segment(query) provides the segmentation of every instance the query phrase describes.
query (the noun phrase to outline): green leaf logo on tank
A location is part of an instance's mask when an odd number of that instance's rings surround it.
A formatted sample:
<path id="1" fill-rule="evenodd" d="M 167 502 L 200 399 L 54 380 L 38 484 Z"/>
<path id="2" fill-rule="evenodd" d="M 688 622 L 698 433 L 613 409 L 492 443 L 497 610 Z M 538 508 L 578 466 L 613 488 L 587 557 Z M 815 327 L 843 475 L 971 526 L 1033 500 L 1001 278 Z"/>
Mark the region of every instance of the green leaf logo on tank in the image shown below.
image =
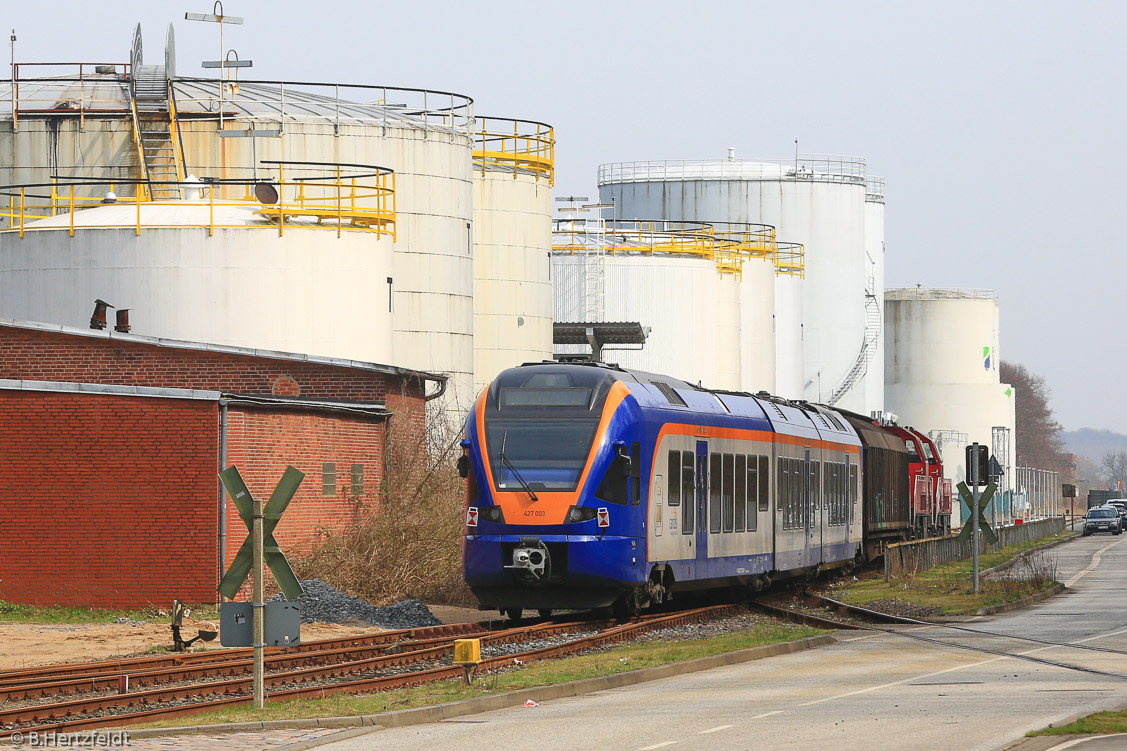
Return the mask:
<path id="1" fill-rule="evenodd" d="M 992 364 L 992 354 L 990 346 L 983 346 L 983 358 L 984 366 L 985 370 L 990 371 Z"/>

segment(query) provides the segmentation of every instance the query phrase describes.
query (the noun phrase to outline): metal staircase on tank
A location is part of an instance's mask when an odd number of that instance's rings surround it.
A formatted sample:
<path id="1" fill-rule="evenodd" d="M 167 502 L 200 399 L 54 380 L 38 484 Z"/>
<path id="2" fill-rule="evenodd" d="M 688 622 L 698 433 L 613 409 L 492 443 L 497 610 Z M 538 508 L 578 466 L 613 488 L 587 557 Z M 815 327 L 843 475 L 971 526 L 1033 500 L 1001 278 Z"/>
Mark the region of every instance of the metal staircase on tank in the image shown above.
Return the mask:
<path id="1" fill-rule="evenodd" d="M 876 351 L 882 327 L 882 315 L 876 294 L 874 277 L 869 276 L 866 281 L 865 306 L 865 333 L 859 353 L 841 381 L 833 390 L 827 400 L 827 405 L 834 406 L 865 375 Z"/>
<path id="2" fill-rule="evenodd" d="M 164 66 L 143 65 L 135 67 L 132 86 L 134 127 L 142 178 L 147 182 L 150 201 L 180 199 L 179 183 L 183 178 L 180 156 L 174 137 L 174 111 L 170 105 L 169 83 Z"/>

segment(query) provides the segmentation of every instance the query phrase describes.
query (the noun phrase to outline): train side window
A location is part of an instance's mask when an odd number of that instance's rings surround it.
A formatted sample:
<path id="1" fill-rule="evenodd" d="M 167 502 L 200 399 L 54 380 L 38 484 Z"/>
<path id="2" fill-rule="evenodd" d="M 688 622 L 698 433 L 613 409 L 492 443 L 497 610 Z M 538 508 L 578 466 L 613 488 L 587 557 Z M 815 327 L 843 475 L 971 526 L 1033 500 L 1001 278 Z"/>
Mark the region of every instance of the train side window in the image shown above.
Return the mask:
<path id="1" fill-rule="evenodd" d="M 666 501 L 667 505 L 672 506 L 676 506 L 680 504 L 681 492 L 681 451 L 670 451 L 668 455 L 668 491 Z"/>
<path id="2" fill-rule="evenodd" d="M 759 479 L 757 469 L 758 459 L 756 455 L 748 455 L 746 458 L 747 518 L 747 531 L 757 531 L 757 506 L 759 497 L 758 486 Z"/>
<path id="3" fill-rule="evenodd" d="M 769 489 L 770 485 L 769 458 L 764 455 L 758 455 L 758 502 L 760 511 L 765 512 L 770 511 L 770 502 Z"/>
<path id="4" fill-rule="evenodd" d="M 708 528 L 710 534 L 717 534 L 721 532 L 722 526 L 722 454 L 713 452 L 710 456 L 709 470 L 710 476 L 710 491 Z"/>
<path id="5" fill-rule="evenodd" d="M 640 443 L 636 442 L 631 444 L 631 505 L 640 505 L 641 495 L 642 460 Z"/>
<path id="6" fill-rule="evenodd" d="M 722 531 L 728 533 L 733 532 L 734 512 L 734 455 L 726 452 L 723 456 L 722 514 L 723 525 Z"/>
<path id="7" fill-rule="evenodd" d="M 684 500 L 682 516 L 682 534 L 692 534 L 695 528 L 694 524 L 696 504 L 696 491 L 694 467 L 695 455 L 690 451 L 683 451 L 682 456 L 682 496 Z"/>
<path id="8" fill-rule="evenodd" d="M 747 458 L 744 454 L 735 455 L 734 481 L 734 532 L 745 532 L 747 521 Z"/>
<path id="9" fill-rule="evenodd" d="M 619 462 L 615 460 L 607 466 L 604 476 L 595 492 L 595 498 L 604 502 L 619 505 L 627 505 L 629 490 L 627 479 L 622 472 Z"/>

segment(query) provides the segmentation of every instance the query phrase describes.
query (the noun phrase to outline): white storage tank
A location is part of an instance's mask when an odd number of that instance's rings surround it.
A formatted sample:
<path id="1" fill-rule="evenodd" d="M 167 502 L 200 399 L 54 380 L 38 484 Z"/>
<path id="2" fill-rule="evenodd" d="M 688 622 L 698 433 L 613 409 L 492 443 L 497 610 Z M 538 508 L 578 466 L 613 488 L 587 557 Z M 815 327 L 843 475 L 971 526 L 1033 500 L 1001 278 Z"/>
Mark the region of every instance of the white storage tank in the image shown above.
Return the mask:
<path id="1" fill-rule="evenodd" d="M 264 207 L 251 203 L 183 201 L 177 206 L 122 202 L 25 222 L 24 228 L 0 231 L 0 317 L 86 327 L 97 298 L 129 311 L 133 331 L 168 338 L 395 364 L 388 294 L 375 283 L 391 275 L 393 243 L 390 232 L 376 235 L 352 226 L 342 231 L 294 223 L 282 233 L 259 213 Z M 70 237 L 72 219 L 78 226 Z"/>
<path id="2" fill-rule="evenodd" d="M 1016 444 L 1014 389 L 999 380 L 999 309 L 994 291 L 922 288 L 890 289 L 885 294 L 886 359 L 885 364 L 887 409 L 899 416 L 901 424 L 909 424 L 926 433 L 951 435 L 964 437 L 944 446 L 945 473 L 956 483 L 965 479 L 965 459 L 962 447 L 968 441 L 991 446 L 994 426 L 1007 427 L 1013 437 L 1007 462 L 1008 487 L 1012 487 L 1013 448 Z M 953 509 L 956 518 L 962 512 Z"/>
<path id="3" fill-rule="evenodd" d="M 865 219 L 866 285 L 867 289 L 866 306 L 867 319 L 877 323 L 876 336 L 870 366 L 862 380 L 866 405 L 871 407 L 870 412 L 883 410 L 885 404 L 883 367 L 885 350 L 885 338 L 883 314 L 885 277 L 885 181 L 884 177 L 866 176 Z"/>
<path id="4" fill-rule="evenodd" d="M 193 255 L 186 250 L 231 234 L 241 238 L 242 227 L 219 233 L 193 215 L 178 242 L 176 231 L 144 227 L 136 237 L 136 258 L 162 258 L 169 246 L 183 245 L 179 265 L 215 264 L 214 274 L 249 263 L 246 276 L 256 277 L 248 292 L 264 298 L 292 296 L 292 319 L 319 320 L 306 303 L 351 309 L 360 321 L 334 321 L 312 340 L 280 333 L 268 344 L 257 337 L 265 322 L 237 318 L 203 331 L 197 322 L 162 322 L 158 330 L 139 308 L 135 313 L 135 331 L 157 336 L 213 341 L 238 339 L 240 345 L 389 362 L 411 368 L 450 374 L 450 399 L 464 405 L 472 398 L 473 346 L 472 157 L 474 128 L 471 98 L 453 93 L 379 86 L 266 81 L 225 81 L 175 76 L 171 42 L 166 45 L 164 65 L 142 65 L 139 33 L 128 63 L 41 69 L 21 64 L 17 88 L 0 81 L 0 178 L 6 178 L 10 196 L 20 184 L 43 182 L 45 173 L 105 179 L 126 176 L 139 184 L 143 199 L 154 206 L 182 201 L 191 188 L 179 184 L 191 175 L 214 183 L 207 192 L 228 202 L 254 198 L 248 185 L 299 177 L 302 170 L 322 169 L 319 179 L 306 183 L 309 193 L 333 184 L 333 200 L 344 208 L 366 205 L 372 197 L 356 195 L 344 173 L 377 165 L 391 171 L 389 200 L 395 216 L 389 236 L 349 229 L 336 237 L 334 216 L 303 215 L 311 232 L 326 232 L 306 253 L 285 251 L 292 263 L 305 263 L 305 291 L 277 287 L 274 267 L 236 253 L 242 239 Z M 0 315 L 82 326 L 88 317 L 75 319 L 67 301 L 87 292 L 78 282 L 83 270 L 120 276 L 118 306 L 130 307 L 150 293 L 153 282 L 139 269 L 125 270 L 109 244 L 92 238 L 108 230 L 80 228 L 71 241 L 74 285 L 54 275 L 44 316 L 14 302 L 15 276 L 0 274 Z M 329 345 L 333 330 L 382 325 L 368 309 L 378 303 L 391 317 L 394 334 L 383 354 L 372 353 L 366 340 Z M 165 290 L 165 298 L 193 299 L 206 293 L 193 287 L 208 275 L 182 274 L 169 281 L 187 288 Z M 79 192 L 95 199 L 112 189 L 119 199 L 133 196 L 133 186 L 100 184 Z M 347 245 L 367 245 L 364 269 L 341 263 L 337 255 L 359 255 Z M 22 240 L 10 232 L 0 235 L 0 254 L 6 255 Z M 303 244 L 297 233 L 276 232 L 276 245 Z M 166 212 L 141 211 L 142 217 L 164 226 Z M 340 248 L 317 253 L 313 247 L 336 242 Z M 346 295 L 370 298 L 363 304 L 338 299 Z M 241 287 L 234 278 L 219 288 Z"/>
<path id="5" fill-rule="evenodd" d="M 552 262 L 555 320 L 563 322 L 638 322 L 650 332 L 642 348 L 604 350 L 603 359 L 627 367 L 675 376 L 689 382 L 722 389 L 741 390 L 739 322 L 740 318 L 740 280 L 738 274 L 720 271 L 716 236 L 705 226 L 668 223 L 564 219 L 555 221 Z M 584 347 L 563 346 L 558 351 L 589 351 Z"/>
<path id="6" fill-rule="evenodd" d="M 554 179 L 554 131 L 550 125 L 532 121 L 478 116 L 474 160 L 473 246 L 474 250 L 474 358 L 475 390 L 480 392 L 500 371 L 526 362 L 552 359 L 552 289 L 550 261 L 552 229 L 551 189 Z"/>
<path id="7" fill-rule="evenodd" d="M 865 219 L 865 162 L 859 158 L 812 155 L 776 162 L 738 159 L 733 156 L 720 160 L 635 162 L 604 164 L 599 167 L 600 202 L 615 202 L 618 217 L 659 217 L 671 220 L 752 222 L 775 225 L 778 236 L 806 247 L 806 272 L 803 298 L 804 354 L 803 395 L 808 400 L 832 403 L 863 413 L 881 405 L 866 405 L 862 380 L 874 350 L 866 323 Z"/>
<path id="8" fill-rule="evenodd" d="M 780 397 L 797 400 L 804 399 L 804 350 L 803 331 L 804 247 L 799 243 L 778 242 L 776 250 L 774 323 L 775 327 L 775 393 Z"/>

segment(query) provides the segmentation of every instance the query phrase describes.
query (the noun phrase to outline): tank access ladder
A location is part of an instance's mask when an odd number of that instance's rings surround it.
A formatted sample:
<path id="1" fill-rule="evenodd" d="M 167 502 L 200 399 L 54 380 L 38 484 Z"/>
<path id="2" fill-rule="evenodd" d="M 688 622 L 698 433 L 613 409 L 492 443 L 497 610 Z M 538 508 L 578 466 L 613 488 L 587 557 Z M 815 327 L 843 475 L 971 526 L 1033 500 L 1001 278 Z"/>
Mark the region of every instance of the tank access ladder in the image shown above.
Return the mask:
<path id="1" fill-rule="evenodd" d="M 875 284 L 873 278 L 869 276 L 865 297 L 865 332 L 859 353 L 841 381 L 833 390 L 827 400 L 827 405 L 834 406 L 865 375 L 876 351 L 882 327 L 882 316 L 879 303 L 876 296 Z"/>
<path id="2" fill-rule="evenodd" d="M 140 25 L 137 26 L 131 53 L 131 81 L 130 90 L 135 142 L 138 150 L 138 161 L 150 200 L 180 199 L 179 184 L 184 178 L 175 129 L 175 109 L 171 99 L 167 65 L 141 65 Z"/>

